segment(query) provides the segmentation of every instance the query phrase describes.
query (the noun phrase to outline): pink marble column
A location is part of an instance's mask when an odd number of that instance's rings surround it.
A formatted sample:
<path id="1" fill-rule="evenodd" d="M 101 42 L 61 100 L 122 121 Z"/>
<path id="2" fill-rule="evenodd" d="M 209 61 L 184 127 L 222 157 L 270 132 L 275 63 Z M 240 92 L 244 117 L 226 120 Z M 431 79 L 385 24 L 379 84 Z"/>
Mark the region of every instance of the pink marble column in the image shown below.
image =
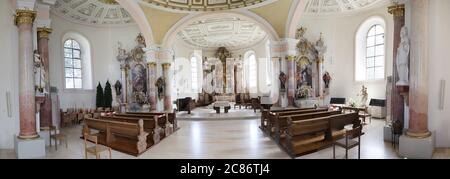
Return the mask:
<path id="1" fill-rule="evenodd" d="M 429 5 L 428 0 L 415 0 L 411 2 L 411 22 L 410 35 L 411 39 L 410 46 L 411 44 L 410 59 L 410 88 L 409 92 L 410 114 L 409 127 L 407 131 L 407 136 L 418 138 L 425 138 L 432 135 L 428 129 L 428 64 L 429 57 L 428 52 L 428 37 Z"/>
<path id="2" fill-rule="evenodd" d="M 149 63 L 148 64 L 148 77 L 149 81 L 148 84 L 149 98 L 149 102 L 151 107 L 150 110 L 152 111 L 156 111 L 157 109 L 157 90 L 155 85 L 157 76 L 157 68 L 156 70 L 157 65 L 156 62 L 151 62 Z"/>
<path id="3" fill-rule="evenodd" d="M 163 76 L 165 80 L 166 84 L 165 88 L 164 105 L 164 110 L 167 111 L 172 111 L 172 106 L 171 91 L 172 81 L 173 79 L 171 78 L 170 71 L 171 64 L 169 63 L 164 63 L 163 65 L 162 63 L 163 75 Z"/>
<path id="4" fill-rule="evenodd" d="M 389 13 L 393 14 L 394 20 L 394 37 L 393 61 L 392 86 L 391 91 L 392 89 L 391 96 L 391 118 L 394 128 L 399 129 L 397 130 L 403 129 L 404 123 L 404 112 L 405 100 L 401 93 L 405 92 L 404 88 L 400 88 L 396 86 L 396 83 L 399 79 L 397 69 L 396 57 L 397 55 L 397 50 L 399 46 L 401 38 L 400 37 L 400 33 L 401 29 L 405 24 L 404 9 L 404 5 L 397 5 L 389 7 Z"/>
<path id="5" fill-rule="evenodd" d="M 293 56 L 288 56 L 287 59 L 288 75 L 287 73 L 288 79 L 288 106 L 294 106 L 295 94 L 296 89 L 295 72 L 295 61 Z"/>
<path id="6" fill-rule="evenodd" d="M 15 22 L 18 28 L 19 36 L 19 81 L 19 96 L 20 124 L 20 128 L 19 139 L 32 139 L 39 138 L 36 128 L 36 116 L 35 93 L 34 77 L 33 66 L 34 68 L 33 60 L 33 34 L 32 30 L 33 22 L 36 16 L 36 12 L 29 10 L 17 10 L 16 15 Z"/>
<path id="7" fill-rule="evenodd" d="M 38 51 L 39 53 L 44 66 L 45 72 L 45 80 L 46 82 L 45 91 L 50 92 L 49 63 L 49 36 L 52 31 L 52 29 L 43 27 L 45 28 L 39 28 L 37 29 L 38 35 Z M 41 130 L 49 130 L 51 125 L 52 125 L 52 100 L 50 95 L 46 95 L 44 101 L 41 105 L 40 112 L 40 126 Z"/>

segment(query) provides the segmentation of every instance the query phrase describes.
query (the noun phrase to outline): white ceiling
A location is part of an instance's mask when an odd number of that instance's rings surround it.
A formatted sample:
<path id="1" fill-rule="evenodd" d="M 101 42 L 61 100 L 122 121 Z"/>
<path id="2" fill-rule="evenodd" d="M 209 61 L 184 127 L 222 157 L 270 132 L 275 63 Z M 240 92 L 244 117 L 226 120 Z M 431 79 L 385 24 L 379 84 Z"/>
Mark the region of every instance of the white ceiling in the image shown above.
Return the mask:
<path id="1" fill-rule="evenodd" d="M 384 5 L 390 2 L 389 0 L 309 0 L 306 2 L 305 13 L 307 15 L 319 16 L 328 15 L 339 15 L 357 12 L 382 5 Z"/>
<path id="2" fill-rule="evenodd" d="M 269 3 L 274 0 L 139 0 L 143 3 L 153 7 L 171 11 L 183 11 L 187 12 L 208 11 L 217 11 L 235 9 L 243 8 L 252 7 L 259 5 L 263 5 Z"/>
<path id="3" fill-rule="evenodd" d="M 214 18 L 197 21 L 189 25 L 184 28 L 178 33 L 178 37 L 191 46 L 195 47 L 199 47 L 203 49 L 215 49 L 219 47 L 226 47 L 230 49 L 237 49 L 250 47 L 263 40 L 267 37 L 267 33 L 263 30 L 256 24 L 252 22 L 240 19 L 236 17 L 225 17 L 223 18 Z"/>
<path id="4" fill-rule="evenodd" d="M 114 1 L 110 0 L 57 0 L 55 5 L 52 8 L 51 12 L 67 20 L 78 23 L 90 25 L 103 25 L 108 26 L 113 25 L 117 25 L 134 24 L 133 19 L 127 11 Z"/>

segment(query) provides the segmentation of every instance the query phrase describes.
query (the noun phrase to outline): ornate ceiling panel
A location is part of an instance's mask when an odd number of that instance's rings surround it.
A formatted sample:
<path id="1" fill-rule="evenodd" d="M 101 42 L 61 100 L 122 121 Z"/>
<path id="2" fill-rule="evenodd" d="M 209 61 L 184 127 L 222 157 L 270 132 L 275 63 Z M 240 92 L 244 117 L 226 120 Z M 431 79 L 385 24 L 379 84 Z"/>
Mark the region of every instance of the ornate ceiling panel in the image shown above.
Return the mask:
<path id="1" fill-rule="evenodd" d="M 249 7 L 261 4 L 270 1 L 268 0 L 141 0 L 141 2 L 145 3 L 151 6 L 161 8 L 168 10 L 188 11 L 192 12 L 193 11 L 217 11 L 234 9 L 243 8 Z"/>
<path id="2" fill-rule="evenodd" d="M 306 3 L 305 13 L 308 15 L 320 15 L 349 13 L 358 11 L 359 10 L 367 9 L 371 7 L 389 2 L 389 0 L 308 0 L 307 5 Z"/>
<path id="3" fill-rule="evenodd" d="M 226 47 L 231 49 L 235 49 L 244 48 L 252 46 L 266 38 L 267 36 L 266 32 L 263 30 L 256 24 L 252 22 L 244 20 L 234 17 L 229 17 L 225 18 L 221 18 L 207 19 L 195 22 L 189 25 L 183 29 L 178 33 L 178 37 L 183 40 L 188 44 L 195 47 L 200 47 L 204 49 L 211 49 L 221 47 Z"/>
<path id="4" fill-rule="evenodd" d="M 116 25 L 133 24 L 134 22 L 130 14 L 123 8 L 114 0 L 57 0 L 51 11 L 55 14 L 61 16 L 67 20 L 83 24 L 96 25 Z"/>

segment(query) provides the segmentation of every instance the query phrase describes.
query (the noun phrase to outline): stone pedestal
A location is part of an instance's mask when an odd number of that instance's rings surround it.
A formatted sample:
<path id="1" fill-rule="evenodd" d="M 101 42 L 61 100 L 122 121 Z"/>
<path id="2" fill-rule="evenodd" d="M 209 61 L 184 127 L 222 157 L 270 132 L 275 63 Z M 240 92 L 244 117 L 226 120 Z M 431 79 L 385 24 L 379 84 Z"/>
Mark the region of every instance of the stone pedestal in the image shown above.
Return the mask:
<path id="1" fill-rule="evenodd" d="M 33 140 L 20 139 L 16 136 L 14 136 L 15 146 L 15 151 L 17 159 L 34 159 L 45 158 L 46 154 L 45 144 L 45 140 L 44 139 L 39 137 L 40 138 L 31 139 Z"/>
<path id="2" fill-rule="evenodd" d="M 418 138 L 410 137 L 406 135 L 402 135 L 399 140 L 399 155 L 406 158 L 417 159 L 431 159 L 433 155 L 435 146 L 435 136 L 436 135 L 432 134 L 428 137 L 424 138 Z"/>

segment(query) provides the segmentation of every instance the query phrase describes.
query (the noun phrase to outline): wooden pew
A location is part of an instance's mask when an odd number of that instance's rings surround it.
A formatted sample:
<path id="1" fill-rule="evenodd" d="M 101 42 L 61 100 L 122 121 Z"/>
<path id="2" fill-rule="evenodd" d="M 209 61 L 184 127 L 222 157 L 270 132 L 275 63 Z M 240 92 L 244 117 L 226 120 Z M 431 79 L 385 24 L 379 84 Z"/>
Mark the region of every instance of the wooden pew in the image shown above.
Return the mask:
<path id="1" fill-rule="evenodd" d="M 160 128 L 157 127 L 156 123 L 157 119 L 142 118 L 143 119 L 135 118 L 122 117 L 114 116 L 104 116 L 99 118 L 102 120 L 112 121 L 121 122 L 132 123 L 136 123 L 136 124 L 141 120 L 144 122 L 143 127 L 144 127 L 144 131 L 148 133 L 147 140 L 147 148 L 149 148 L 157 143 L 161 140 L 159 130 L 160 132 Z M 159 117 L 155 116 L 155 118 Z"/>
<path id="2" fill-rule="evenodd" d="M 146 141 L 147 139 L 148 133 L 144 131 L 144 124 L 143 120 L 140 120 L 136 123 L 118 122 L 114 121 L 102 120 L 98 119 L 86 118 L 83 130 L 83 134 L 90 134 L 92 129 L 99 131 L 98 135 L 98 142 L 103 145 L 107 146 L 119 151 L 132 155 L 137 156 L 141 154 L 147 150 L 147 145 Z"/>
<path id="3" fill-rule="evenodd" d="M 279 115 L 275 120 L 275 134 L 274 132 L 276 142 L 280 142 L 280 141 L 284 136 L 286 128 L 287 129 L 289 117 L 292 121 L 295 121 L 306 120 L 315 118 L 328 117 L 328 116 L 341 114 L 341 111 L 325 111 L 323 112 L 318 112 L 301 114 L 291 115 L 279 117 Z"/>
<path id="4" fill-rule="evenodd" d="M 313 110 L 317 108 L 294 108 L 292 109 L 287 109 L 269 110 L 263 110 L 261 116 L 261 122 L 260 129 L 264 132 L 268 134 L 269 134 L 270 129 L 269 125 L 269 115 L 275 113 L 283 112 L 294 111 L 298 111 Z"/>
<path id="5" fill-rule="evenodd" d="M 174 112 L 170 113 L 158 112 L 127 112 L 126 114 L 140 115 L 142 116 L 151 115 L 149 116 L 156 115 L 165 115 L 167 116 L 167 120 L 173 125 L 175 131 L 179 129 L 178 124 L 178 122 L 176 118 L 176 113 Z"/>
<path id="6" fill-rule="evenodd" d="M 283 123 L 281 124 L 285 124 L 286 119 L 282 119 L 282 118 L 286 118 L 286 116 L 299 115 L 315 113 L 322 112 L 326 112 L 329 110 L 325 108 L 320 108 L 322 109 L 311 109 L 307 110 L 291 111 L 286 111 L 274 113 L 270 113 L 269 116 L 269 121 L 268 126 L 270 130 L 270 134 L 272 137 L 275 133 L 276 128 L 277 124 L 275 123 L 281 119 Z"/>
<path id="7" fill-rule="evenodd" d="M 166 134 L 166 129 L 169 122 L 168 122 L 166 114 L 158 115 L 148 115 L 130 114 L 116 114 L 113 116 L 118 117 L 122 117 L 138 119 L 151 119 L 155 120 L 157 125 L 155 129 L 159 131 L 160 140 L 161 140 L 168 136 L 170 134 Z M 156 141 L 157 143 L 159 142 L 157 141 Z"/>
<path id="8" fill-rule="evenodd" d="M 288 127 L 286 131 L 286 136 L 285 140 L 280 143 L 282 147 L 286 150 L 289 155 L 293 158 L 312 153 L 325 148 L 331 147 L 334 141 L 344 136 L 344 126 L 352 124 L 356 127 L 361 125 L 357 113 L 351 113 L 349 114 L 341 114 L 318 118 L 294 121 L 290 117 L 288 120 Z"/>

